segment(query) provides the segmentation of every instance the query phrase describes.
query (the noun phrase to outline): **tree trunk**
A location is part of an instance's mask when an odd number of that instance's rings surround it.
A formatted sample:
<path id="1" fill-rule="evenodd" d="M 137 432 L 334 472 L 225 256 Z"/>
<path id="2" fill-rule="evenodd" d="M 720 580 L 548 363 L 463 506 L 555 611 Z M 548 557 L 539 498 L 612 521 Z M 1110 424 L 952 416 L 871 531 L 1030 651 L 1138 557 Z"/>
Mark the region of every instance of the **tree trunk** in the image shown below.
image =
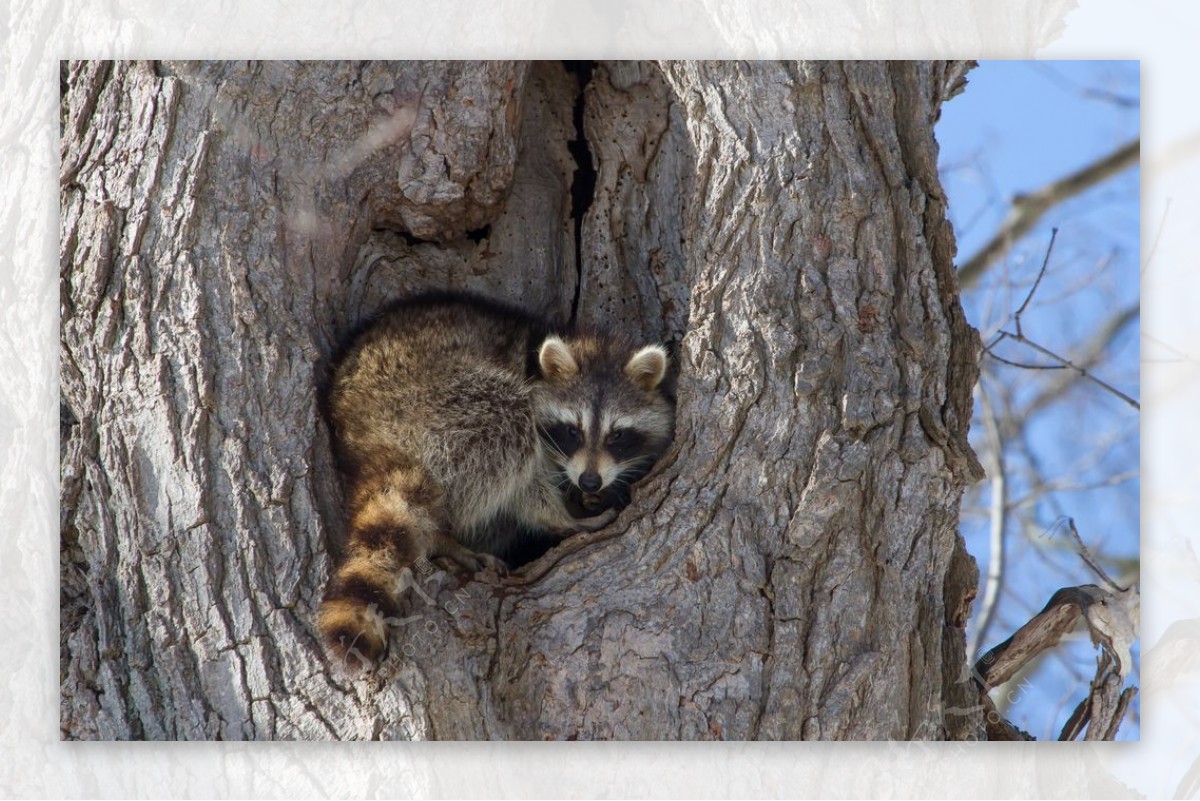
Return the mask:
<path id="1" fill-rule="evenodd" d="M 966 441 L 978 340 L 960 310 L 931 125 L 966 68 L 956 63 L 272 63 L 72 63 L 65 78 L 62 180 L 62 729 L 64 738 L 459 738 L 818 739 L 983 737 L 962 632 L 977 573 L 956 531 L 961 493 L 979 471 Z M 679 369 L 676 444 L 609 530 L 571 539 L 502 586 L 435 572 L 406 596 L 390 659 L 369 677 L 347 677 L 324 658 L 312 622 L 344 529 L 340 489 L 317 396 L 344 333 L 389 299 L 421 286 L 475 289 L 559 318 L 611 322 L 674 345 Z"/>

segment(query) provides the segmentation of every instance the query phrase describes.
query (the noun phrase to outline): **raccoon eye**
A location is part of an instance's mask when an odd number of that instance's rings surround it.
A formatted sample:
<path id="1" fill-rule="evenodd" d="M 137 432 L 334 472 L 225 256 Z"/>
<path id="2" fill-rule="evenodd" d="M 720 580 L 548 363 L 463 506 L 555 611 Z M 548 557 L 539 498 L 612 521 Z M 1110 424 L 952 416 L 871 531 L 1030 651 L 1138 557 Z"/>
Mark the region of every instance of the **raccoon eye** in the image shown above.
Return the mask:
<path id="1" fill-rule="evenodd" d="M 606 446 L 612 451 L 613 455 L 619 458 L 624 458 L 634 454 L 641 446 L 642 442 L 640 434 L 636 431 L 631 429 L 618 429 L 611 432 L 606 439 Z"/>
<path id="2" fill-rule="evenodd" d="M 568 455 L 576 451 L 581 446 L 583 439 L 582 432 L 575 426 L 564 423 L 556 423 L 542 428 L 543 437 L 557 450 Z"/>

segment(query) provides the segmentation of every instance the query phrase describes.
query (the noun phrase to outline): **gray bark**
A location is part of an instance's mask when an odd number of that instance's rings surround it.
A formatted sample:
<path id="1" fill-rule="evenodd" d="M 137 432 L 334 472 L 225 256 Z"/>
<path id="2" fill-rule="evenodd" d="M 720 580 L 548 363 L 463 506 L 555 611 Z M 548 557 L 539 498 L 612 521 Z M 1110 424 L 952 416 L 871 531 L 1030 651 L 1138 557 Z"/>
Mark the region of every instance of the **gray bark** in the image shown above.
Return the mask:
<path id="1" fill-rule="evenodd" d="M 65 738 L 764 738 L 963 738 L 984 736 L 961 631 L 978 576 L 957 532 L 959 498 L 979 469 L 966 442 L 978 344 L 959 307 L 932 124 L 964 69 L 957 63 L 620 63 L 597 63 L 583 94 L 583 126 L 597 181 L 582 221 L 578 264 L 571 192 L 578 80 L 558 63 L 71 64 L 64 99 L 62 190 L 62 731 Z M 676 444 L 613 527 L 569 541 L 501 587 L 437 572 L 406 600 L 391 657 L 374 675 L 355 679 L 330 666 L 314 637 L 313 617 L 343 532 L 340 490 L 316 396 L 340 337 L 389 298 L 418 287 L 472 288 L 562 318 L 612 322 L 675 345 L 679 370 Z"/>

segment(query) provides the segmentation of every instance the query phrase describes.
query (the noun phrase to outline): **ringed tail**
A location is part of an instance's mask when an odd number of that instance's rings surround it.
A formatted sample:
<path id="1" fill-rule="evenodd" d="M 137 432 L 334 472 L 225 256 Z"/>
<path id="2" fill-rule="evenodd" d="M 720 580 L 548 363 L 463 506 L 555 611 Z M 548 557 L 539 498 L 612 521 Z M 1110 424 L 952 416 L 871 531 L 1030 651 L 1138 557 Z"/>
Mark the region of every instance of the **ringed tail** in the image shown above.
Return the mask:
<path id="1" fill-rule="evenodd" d="M 405 586 L 406 575 L 425 550 L 421 545 L 436 526 L 434 510 L 440 497 L 417 468 L 403 468 L 355 481 L 350 488 L 350 507 L 352 511 L 346 556 L 329 583 L 318 616 L 318 628 L 328 652 L 350 668 L 370 668 L 383 658 L 399 611 L 398 598 Z"/>

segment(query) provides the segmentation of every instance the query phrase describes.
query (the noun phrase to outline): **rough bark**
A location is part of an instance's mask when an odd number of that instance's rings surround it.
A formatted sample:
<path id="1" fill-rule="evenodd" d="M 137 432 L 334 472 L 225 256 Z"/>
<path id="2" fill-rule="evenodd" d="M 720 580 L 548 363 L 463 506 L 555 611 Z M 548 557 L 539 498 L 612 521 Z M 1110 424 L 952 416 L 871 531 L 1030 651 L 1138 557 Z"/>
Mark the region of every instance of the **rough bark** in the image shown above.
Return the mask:
<path id="1" fill-rule="evenodd" d="M 617 63 L 565 69 L 560 63 L 71 64 L 64 103 L 62 210 L 63 573 L 62 728 L 65 738 L 982 738 L 961 628 L 978 577 L 956 531 L 961 491 L 979 472 L 966 440 L 978 344 L 959 307 L 932 126 L 947 91 L 961 83 L 962 65 L 937 63 Z M 339 338 L 388 298 L 420 286 L 473 288 L 565 318 L 608 320 L 675 344 L 679 371 L 676 446 L 605 535 L 565 544 L 504 587 L 436 573 L 406 600 L 393 657 L 372 677 L 350 678 L 328 664 L 313 634 L 313 616 L 343 529 L 339 489 L 317 396 Z"/>

